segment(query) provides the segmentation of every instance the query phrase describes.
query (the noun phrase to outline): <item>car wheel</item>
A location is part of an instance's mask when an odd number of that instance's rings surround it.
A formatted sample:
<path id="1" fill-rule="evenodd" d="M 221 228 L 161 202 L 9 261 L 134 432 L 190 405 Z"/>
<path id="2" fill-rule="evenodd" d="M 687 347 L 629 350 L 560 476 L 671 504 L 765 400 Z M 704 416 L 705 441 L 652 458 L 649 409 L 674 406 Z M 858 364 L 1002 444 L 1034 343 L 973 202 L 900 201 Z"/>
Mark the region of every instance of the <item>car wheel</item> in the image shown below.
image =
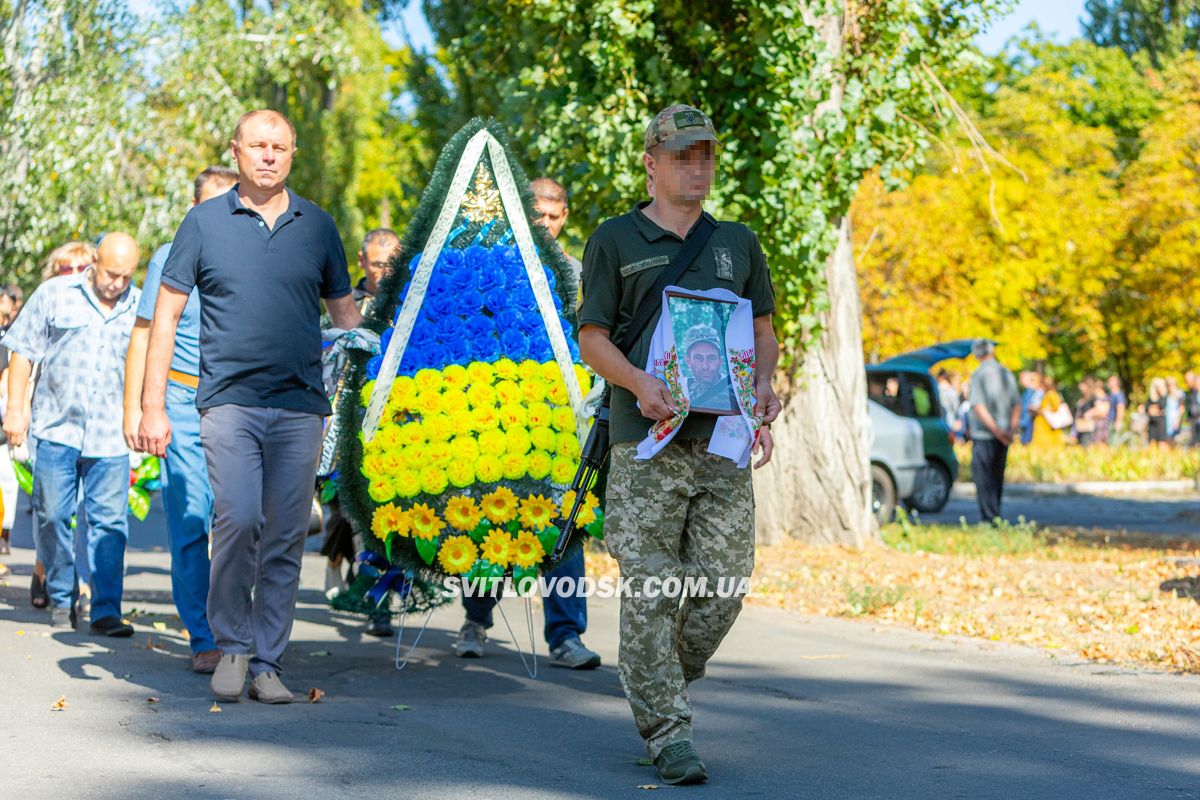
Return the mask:
<path id="1" fill-rule="evenodd" d="M 939 462 L 928 462 L 918 475 L 914 491 L 908 503 L 911 507 L 922 513 L 936 513 L 942 511 L 949 499 L 953 484 L 948 469 Z"/>
<path id="2" fill-rule="evenodd" d="M 897 503 L 897 492 L 895 484 L 890 474 L 881 466 L 872 463 L 871 469 L 872 491 L 872 511 L 880 525 L 888 524 L 893 520 Z"/>

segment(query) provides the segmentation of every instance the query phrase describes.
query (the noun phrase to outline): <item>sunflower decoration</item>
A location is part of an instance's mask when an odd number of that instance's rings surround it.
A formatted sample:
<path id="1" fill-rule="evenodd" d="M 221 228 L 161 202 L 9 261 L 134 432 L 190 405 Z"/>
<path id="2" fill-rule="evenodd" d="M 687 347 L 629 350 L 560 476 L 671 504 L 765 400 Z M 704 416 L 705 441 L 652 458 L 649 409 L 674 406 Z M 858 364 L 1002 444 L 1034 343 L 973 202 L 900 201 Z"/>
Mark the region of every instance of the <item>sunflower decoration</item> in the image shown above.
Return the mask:
<path id="1" fill-rule="evenodd" d="M 338 403 L 339 443 L 338 492 L 345 513 L 372 551 L 433 584 L 444 574 L 472 578 L 535 577 L 545 569 L 559 533 L 563 502 L 579 466 L 583 399 L 591 388 L 591 376 L 580 362 L 575 334 L 576 280 L 561 251 L 543 227 L 529 224 L 531 205 L 516 208 L 496 177 L 510 171 L 520 195 L 526 178 L 503 147 L 503 135 L 494 124 L 473 120 L 445 148 L 390 272 L 381 281 L 364 323 L 380 333 L 380 354 L 353 356 L 343 382 L 347 402 Z M 475 136 L 485 138 L 484 155 L 465 167 L 472 178 L 463 197 L 447 197 L 451 180 Z M 578 519 L 593 536 L 600 536 L 598 503 L 588 505 Z M 523 249 L 518 231 L 528 226 L 535 248 Z M 427 252 L 434 229 L 444 233 L 436 252 Z M 507 158 L 509 170 L 495 170 L 494 158 Z"/>

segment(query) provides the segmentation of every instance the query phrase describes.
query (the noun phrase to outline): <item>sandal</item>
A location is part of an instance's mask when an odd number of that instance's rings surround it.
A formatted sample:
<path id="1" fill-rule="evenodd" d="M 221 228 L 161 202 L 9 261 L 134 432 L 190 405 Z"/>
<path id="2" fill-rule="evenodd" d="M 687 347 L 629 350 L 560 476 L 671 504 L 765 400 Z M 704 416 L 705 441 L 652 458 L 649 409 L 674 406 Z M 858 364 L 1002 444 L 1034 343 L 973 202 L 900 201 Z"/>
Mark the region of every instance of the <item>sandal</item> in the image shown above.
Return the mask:
<path id="1" fill-rule="evenodd" d="M 31 605 L 35 608 L 43 609 L 48 607 L 50 603 L 50 598 L 46 586 L 44 577 L 40 576 L 35 573 L 32 578 L 30 590 L 31 598 Z"/>

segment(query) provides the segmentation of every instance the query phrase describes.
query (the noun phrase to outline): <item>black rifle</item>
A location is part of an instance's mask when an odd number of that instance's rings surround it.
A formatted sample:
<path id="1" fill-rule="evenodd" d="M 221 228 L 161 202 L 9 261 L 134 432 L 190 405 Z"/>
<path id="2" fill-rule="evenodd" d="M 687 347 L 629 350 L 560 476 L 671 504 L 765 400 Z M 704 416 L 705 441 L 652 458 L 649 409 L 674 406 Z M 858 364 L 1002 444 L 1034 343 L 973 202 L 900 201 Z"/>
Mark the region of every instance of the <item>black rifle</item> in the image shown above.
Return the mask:
<path id="1" fill-rule="evenodd" d="M 572 506 L 559 528 L 559 534 L 551 555 L 552 562 L 562 557 L 576 529 L 576 520 L 586 501 L 587 492 L 605 478 L 610 447 L 608 432 L 609 422 L 609 393 L 606 392 L 596 415 L 581 454 L 581 464 L 570 486 L 576 493 Z M 650 322 L 658 317 L 661 308 L 662 294 L 666 287 L 678 281 L 700 253 L 717 226 L 707 214 L 702 214 L 701 218 L 670 262 L 661 272 L 617 344 L 619 350 L 627 357 Z"/>

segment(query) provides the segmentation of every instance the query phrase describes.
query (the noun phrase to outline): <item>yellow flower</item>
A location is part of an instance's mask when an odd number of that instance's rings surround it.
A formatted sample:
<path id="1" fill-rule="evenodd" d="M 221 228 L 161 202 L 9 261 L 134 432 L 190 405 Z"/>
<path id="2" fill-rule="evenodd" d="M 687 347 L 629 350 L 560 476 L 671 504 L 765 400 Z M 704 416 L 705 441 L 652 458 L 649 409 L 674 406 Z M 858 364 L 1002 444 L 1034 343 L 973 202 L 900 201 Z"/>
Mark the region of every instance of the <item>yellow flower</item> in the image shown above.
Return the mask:
<path id="1" fill-rule="evenodd" d="M 382 470 L 381 475 L 388 477 L 394 476 L 401 470 L 410 467 L 410 460 L 407 456 L 407 452 L 412 448 L 399 448 L 383 454 L 381 457 Z"/>
<path id="2" fill-rule="evenodd" d="M 577 460 L 581 454 L 581 450 L 577 436 L 573 433 L 562 433 L 557 436 L 554 451 L 556 455 L 573 460 Z"/>
<path id="3" fill-rule="evenodd" d="M 365 382 L 360 391 L 360 403 L 362 407 L 366 407 L 369 403 L 370 397 L 373 391 L 375 383 L 375 379 Z"/>
<path id="4" fill-rule="evenodd" d="M 508 480 L 516 480 L 526 476 L 528 469 L 528 460 L 523 454 L 507 453 L 500 458 L 502 466 L 504 478 Z"/>
<path id="5" fill-rule="evenodd" d="M 498 430 L 489 430 L 480 433 L 478 437 L 478 445 L 481 453 L 499 456 L 505 452 L 507 441 L 504 433 Z"/>
<path id="6" fill-rule="evenodd" d="M 422 421 L 413 421 L 399 427 L 397 437 L 400 444 L 406 446 L 423 445 L 427 440 Z"/>
<path id="7" fill-rule="evenodd" d="M 519 386 L 516 382 L 509 380 L 504 380 L 497 383 L 495 387 L 496 398 L 501 405 L 508 405 L 520 403 L 522 399 L 521 391 Z"/>
<path id="8" fill-rule="evenodd" d="M 555 448 L 556 435 L 550 427 L 534 427 L 530 430 L 530 434 L 532 446 L 540 450 L 551 450 Z"/>
<path id="9" fill-rule="evenodd" d="M 390 533 L 395 533 L 400 536 L 407 536 L 409 532 L 409 519 L 408 514 L 389 502 L 388 504 L 377 507 L 373 514 L 371 529 L 373 534 L 381 540 L 385 540 Z"/>
<path id="10" fill-rule="evenodd" d="M 519 427 L 524 427 L 528 421 L 528 415 L 524 407 L 518 404 L 507 404 L 501 406 L 499 410 L 499 418 L 500 424 L 506 431 Z"/>
<path id="11" fill-rule="evenodd" d="M 461 460 L 451 462 L 446 468 L 446 474 L 450 484 L 458 488 L 464 488 L 474 483 L 476 479 L 476 465 L 474 460 Z"/>
<path id="12" fill-rule="evenodd" d="M 471 569 L 478 557 L 478 549 L 473 541 L 469 537 L 461 535 L 449 536 L 441 545 L 438 552 L 438 560 L 444 570 L 450 574 L 465 574 Z"/>
<path id="13" fill-rule="evenodd" d="M 531 449 L 531 439 L 529 431 L 522 427 L 515 427 L 508 430 L 505 434 L 505 439 L 506 443 L 505 448 L 506 453 L 511 454 L 524 455 Z"/>
<path id="14" fill-rule="evenodd" d="M 496 378 L 500 381 L 515 381 L 518 377 L 518 368 L 516 363 L 507 358 L 502 358 L 494 364 L 494 371 Z"/>
<path id="15" fill-rule="evenodd" d="M 579 512 L 576 517 L 576 523 L 580 525 L 587 525 L 596 520 L 596 510 L 600 503 L 594 494 L 588 492 Z M 561 506 L 561 518 L 566 519 L 575 500 L 576 492 L 568 491 L 564 494 Z"/>
<path id="16" fill-rule="evenodd" d="M 548 390 L 550 383 L 538 377 L 522 381 L 520 385 L 523 399 L 526 403 L 540 402 L 546 399 Z"/>
<path id="17" fill-rule="evenodd" d="M 425 390 L 417 392 L 414 412 L 421 414 L 424 418 L 441 413 L 442 408 L 442 399 L 440 394 L 435 390 Z"/>
<path id="18" fill-rule="evenodd" d="M 561 378 L 561 372 L 556 361 L 549 361 L 539 364 L 538 373 L 541 378 L 546 381 L 553 381 Z"/>
<path id="19" fill-rule="evenodd" d="M 498 455 L 490 454 L 485 454 L 480 455 L 475 465 L 476 476 L 479 481 L 485 483 L 493 483 L 499 480 L 503 474 L 503 466 Z"/>
<path id="20" fill-rule="evenodd" d="M 451 419 L 444 414 L 439 413 L 425 416 L 422 422 L 425 435 L 430 442 L 446 442 L 455 432 Z"/>
<path id="21" fill-rule="evenodd" d="M 536 480 L 541 480 L 545 478 L 549 475 L 552 463 L 552 459 L 549 453 L 539 449 L 531 452 L 527 457 L 528 467 L 528 476 Z"/>
<path id="22" fill-rule="evenodd" d="M 470 406 L 469 400 L 465 390 L 461 388 L 449 389 L 442 394 L 441 410 L 445 414 L 453 416 L 466 413 Z"/>
<path id="23" fill-rule="evenodd" d="M 473 412 L 464 409 L 450 414 L 451 423 L 455 433 L 456 437 L 462 437 L 470 434 L 474 427 L 474 419 Z"/>
<path id="24" fill-rule="evenodd" d="M 550 479 L 554 484 L 563 485 L 569 485 L 572 481 L 577 470 L 577 463 L 569 459 L 564 458 L 560 456 L 552 459 L 550 474 Z"/>
<path id="25" fill-rule="evenodd" d="M 439 393 L 443 386 L 443 381 L 441 372 L 437 370 L 426 368 L 418 371 L 414 377 L 414 381 L 417 387 L 418 395 L 428 392 Z"/>
<path id="26" fill-rule="evenodd" d="M 370 481 L 383 476 L 383 456 L 377 453 L 364 456 L 362 460 L 361 473 Z"/>
<path id="27" fill-rule="evenodd" d="M 463 531 L 473 530 L 479 523 L 482 517 L 482 512 L 474 499 L 466 495 L 459 495 L 450 499 L 447 503 L 444 513 L 447 523 L 454 528 Z"/>
<path id="28" fill-rule="evenodd" d="M 557 509 L 553 501 L 540 495 L 528 497 L 521 501 L 519 516 L 522 525 L 536 532 L 550 525 L 556 513 Z"/>
<path id="29" fill-rule="evenodd" d="M 494 373 L 490 364 L 476 361 L 469 364 L 466 368 L 468 383 L 472 385 L 490 385 L 494 379 Z"/>
<path id="30" fill-rule="evenodd" d="M 420 539 L 431 540 L 436 538 L 445 525 L 434 510 L 425 504 L 416 504 L 409 511 L 413 536 Z"/>
<path id="31" fill-rule="evenodd" d="M 392 476 L 392 486 L 394 487 L 395 493 L 402 497 L 412 497 L 419 493 L 421 489 L 420 473 L 413 469 L 404 469 Z"/>
<path id="32" fill-rule="evenodd" d="M 476 439 L 468 433 L 464 433 L 455 436 L 449 443 L 451 453 L 453 461 L 462 461 L 473 463 L 478 457 L 480 453 L 479 445 Z"/>
<path id="33" fill-rule="evenodd" d="M 545 554 L 540 541 L 532 531 L 522 530 L 510 548 L 511 562 L 515 565 L 527 568 L 535 566 L 544 558 Z"/>
<path id="34" fill-rule="evenodd" d="M 546 403 L 538 401 L 528 404 L 527 409 L 528 423 L 531 428 L 538 427 L 549 427 L 552 423 L 551 409 Z"/>
<path id="35" fill-rule="evenodd" d="M 429 466 L 433 466 L 443 469 L 453 461 L 454 457 L 453 452 L 448 442 L 444 441 L 430 443 L 416 453 L 418 460 L 417 469 Z"/>
<path id="36" fill-rule="evenodd" d="M 548 388 L 545 396 L 548 401 L 556 405 L 563 406 L 569 402 L 569 396 L 566 389 L 565 384 L 560 381 L 558 383 L 550 384 Z"/>
<path id="37" fill-rule="evenodd" d="M 402 444 L 400 440 L 400 426 L 393 424 L 385 424 L 378 429 L 370 444 L 373 447 L 377 447 L 381 453 L 394 449 Z"/>
<path id="38" fill-rule="evenodd" d="M 407 411 L 412 410 L 416 395 L 416 384 L 410 376 L 396 376 L 389 391 L 389 406 L 398 411 Z"/>
<path id="39" fill-rule="evenodd" d="M 558 407 L 552 409 L 552 427 L 559 432 L 573 432 L 575 429 L 575 418 L 574 413 L 570 407 Z"/>
<path id="40" fill-rule="evenodd" d="M 518 505 L 517 499 L 514 493 L 506 487 L 498 487 L 497 489 L 483 496 L 481 503 L 483 512 L 491 522 L 497 525 L 507 523 L 516 517 Z"/>
<path id="41" fill-rule="evenodd" d="M 496 393 L 491 386 L 485 383 L 476 383 L 468 387 L 467 392 L 468 399 L 472 408 L 477 409 L 494 408 L 496 404 Z"/>
<path id="42" fill-rule="evenodd" d="M 539 376 L 539 372 L 540 364 L 530 359 L 526 359 L 518 365 L 518 373 L 519 377 L 522 382 L 535 379 Z"/>
<path id="43" fill-rule="evenodd" d="M 496 565 L 507 568 L 510 562 L 510 549 L 513 542 L 512 538 L 507 531 L 500 529 L 492 529 L 486 536 L 481 546 L 480 551 L 483 558 Z"/>
<path id="44" fill-rule="evenodd" d="M 437 495 L 442 493 L 447 488 L 448 480 L 445 471 L 437 466 L 428 466 L 420 471 L 420 483 L 421 491 L 429 495 Z"/>
<path id="45" fill-rule="evenodd" d="M 468 382 L 468 376 L 466 368 L 460 365 L 454 364 L 446 366 L 441 372 L 443 385 L 446 392 L 458 389 L 464 389 Z"/>
<path id="46" fill-rule="evenodd" d="M 496 429 L 499 425 L 499 417 L 497 409 L 494 407 L 485 407 L 476 409 L 471 412 L 472 424 L 471 429 L 481 433 L 490 430 Z"/>
<path id="47" fill-rule="evenodd" d="M 393 499 L 396 494 L 393 483 L 387 476 L 370 481 L 368 488 L 368 493 L 371 499 L 377 503 L 385 503 Z"/>
<path id="48" fill-rule="evenodd" d="M 582 394 L 585 395 L 592 389 L 592 377 L 588 370 L 583 366 L 576 364 L 574 368 L 576 375 Z"/>

